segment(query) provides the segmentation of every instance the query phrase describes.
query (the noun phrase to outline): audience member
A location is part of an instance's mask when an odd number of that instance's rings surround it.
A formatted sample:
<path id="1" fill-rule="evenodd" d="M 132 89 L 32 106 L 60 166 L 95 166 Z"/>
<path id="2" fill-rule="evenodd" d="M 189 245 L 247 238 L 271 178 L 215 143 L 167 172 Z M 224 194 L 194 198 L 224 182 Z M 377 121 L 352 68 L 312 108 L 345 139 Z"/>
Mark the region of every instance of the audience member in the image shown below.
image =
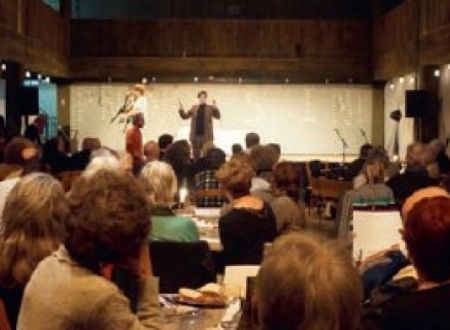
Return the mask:
<path id="1" fill-rule="evenodd" d="M 450 160 L 447 154 L 446 149 L 446 145 L 437 139 L 430 142 L 429 145 L 435 155 L 435 161 L 437 162 L 440 174 L 443 175 L 448 175 L 450 171 Z"/>
<path id="2" fill-rule="evenodd" d="M 19 177 L 24 166 L 28 158 L 34 157 L 38 151 L 36 145 L 29 140 L 24 138 L 18 137 L 14 137 L 6 146 L 4 152 L 4 163 L 0 165 L 0 181 L 4 180 L 8 178 L 14 178 Z"/>
<path id="3" fill-rule="evenodd" d="M 333 241 L 328 241 L 318 236 L 304 233 L 292 233 L 282 236 L 276 240 L 266 255 L 260 269 L 255 286 L 255 299 L 258 329 L 265 330 L 332 330 L 353 330 L 357 328 L 360 315 L 361 286 L 358 274 L 352 265 L 351 259 L 347 250 Z"/>
<path id="4" fill-rule="evenodd" d="M 161 151 L 159 145 L 154 141 L 148 141 L 144 146 L 144 153 L 145 161 L 148 162 L 160 160 Z"/>
<path id="5" fill-rule="evenodd" d="M 410 197 L 413 201 L 407 205 L 409 211 L 405 210 L 403 237 L 411 261 L 418 274 L 417 286 L 411 292 L 397 295 L 385 303 L 382 314 L 381 323 L 381 328 L 386 330 L 393 329 L 427 329 L 442 330 L 447 329 L 450 322 L 450 309 L 446 302 L 450 293 L 450 196 L 446 196 L 419 198 L 414 195 Z M 419 196 L 425 193 L 418 191 Z"/>
<path id="6" fill-rule="evenodd" d="M 250 132 L 246 134 L 245 139 L 245 143 L 247 152 L 250 152 L 251 148 L 252 148 L 255 146 L 259 146 L 260 144 L 260 137 L 257 133 L 253 132 Z"/>
<path id="7" fill-rule="evenodd" d="M 280 144 L 276 143 L 270 143 L 266 145 L 271 148 L 275 152 L 276 158 L 276 163 L 280 160 L 281 154 L 281 148 Z"/>
<path id="8" fill-rule="evenodd" d="M 269 203 L 272 201 L 273 197 L 271 190 L 270 183 L 272 179 L 272 172 L 273 168 L 278 160 L 277 154 L 272 147 L 267 146 L 255 146 L 251 148 L 250 155 L 250 160 L 254 170 L 256 174 L 256 176 L 252 178 L 252 183 L 250 191 L 252 195 L 257 196 L 264 200 L 265 202 Z"/>
<path id="9" fill-rule="evenodd" d="M 192 165 L 190 156 L 191 152 L 190 146 L 187 140 L 180 140 L 173 143 L 166 151 L 164 157 L 164 161 L 171 165 L 175 172 L 177 179 L 178 184 L 178 188 L 190 179 L 191 169 Z"/>
<path id="10" fill-rule="evenodd" d="M 64 222 L 68 213 L 67 202 L 61 184 L 47 174 L 35 173 L 23 177 L 12 190 L 7 199 L 4 210 L 0 236 L 0 296 L 6 308 L 11 327 L 15 329 L 20 306 L 24 289 L 38 263 L 57 249 L 63 239 L 65 229 Z"/>
<path id="11" fill-rule="evenodd" d="M 273 171 L 272 188 L 274 198 L 273 199 L 270 204 L 275 216 L 277 223 L 277 229 L 278 233 L 286 232 L 291 230 L 305 227 L 305 207 L 303 203 L 299 202 L 300 178 L 300 174 L 298 168 L 293 163 L 287 162 L 281 162 L 276 165 Z"/>
<path id="12" fill-rule="evenodd" d="M 385 171 L 384 166 L 381 162 L 377 161 L 368 160 L 364 165 L 362 169 L 362 173 L 364 176 L 366 183 L 360 187 L 352 191 L 353 200 L 353 204 L 374 205 L 380 205 L 378 204 L 387 205 L 392 204 L 395 202 L 393 193 L 390 187 L 385 184 Z"/>
<path id="13" fill-rule="evenodd" d="M 70 170 L 71 164 L 69 156 L 65 152 L 65 145 L 63 139 L 59 137 L 54 137 L 45 143 L 43 147 L 43 162 L 49 167 L 50 173 L 55 174 L 65 171 Z"/>
<path id="14" fill-rule="evenodd" d="M 232 155 L 235 155 L 243 152 L 243 149 L 241 144 L 237 143 L 236 143 L 232 145 Z"/>
<path id="15" fill-rule="evenodd" d="M 232 199 L 230 211 L 220 217 L 219 224 L 219 232 L 224 251 L 225 264 L 259 264 L 263 256 L 264 243 L 273 241 L 276 236 L 276 221 L 270 206 L 258 197 L 250 195 L 251 180 L 254 174 L 252 166 L 243 159 L 235 158 L 224 164 L 220 168 L 217 172 L 218 179 L 222 186 L 228 193 Z"/>
<path id="16" fill-rule="evenodd" d="M 42 132 L 43 134 L 44 129 L 47 124 L 47 115 L 45 114 L 39 114 L 30 125 L 27 126 L 24 133 L 24 137 L 36 144 L 40 146 L 41 144 L 42 146 L 41 137 Z"/>
<path id="17" fill-rule="evenodd" d="M 224 196 L 220 194 L 220 185 L 215 173 L 226 160 L 226 154 L 220 149 L 214 148 L 209 150 L 205 158 L 205 164 L 203 170 L 196 174 L 194 178 L 195 180 L 195 189 L 196 193 L 202 192 L 215 191 L 216 194 L 209 196 L 203 196 L 196 199 L 196 207 L 221 207 L 228 202 L 228 199 Z"/>
<path id="18" fill-rule="evenodd" d="M 215 148 L 215 147 L 212 141 L 208 141 L 204 143 L 202 149 L 201 147 L 200 158 L 196 160 L 195 160 L 191 167 L 191 174 L 194 178 L 196 176 L 195 175 L 208 169 L 208 161 L 207 156 L 209 151 Z"/>
<path id="19" fill-rule="evenodd" d="M 160 159 L 163 159 L 166 151 L 170 146 L 173 142 L 174 138 L 172 135 L 168 134 L 162 134 L 158 139 L 158 143 L 160 150 Z"/>
<path id="20" fill-rule="evenodd" d="M 85 169 L 89 163 L 92 151 L 101 148 L 101 143 L 99 139 L 91 137 L 85 137 L 82 142 L 82 150 L 73 154 L 70 159 L 71 165 L 71 171 L 81 171 Z"/>
<path id="21" fill-rule="evenodd" d="M 6 127 L 5 119 L 3 115 L 0 115 L 0 163 L 3 163 L 4 157 L 4 150 L 9 140 L 9 136 Z"/>
<path id="22" fill-rule="evenodd" d="M 75 183 L 69 196 L 69 215 L 66 222 L 67 232 L 63 246 L 39 264 L 27 285 L 24 294 L 18 322 L 18 329 L 52 330 L 57 329 L 161 329 L 157 279 L 153 278 L 148 248 L 148 238 L 150 227 L 150 209 L 144 189 L 139 181 L 119 171 L 107 171 L 101 170 L 89 178 L 82 178 Z M 139 290 L 136 315 L 131 310 L 129 301 L 111 280 L 118 269 L 128 269 L 136 274 Z"/>
<path id="23" fill-rule="evenodd" d="M 369 153 L 373 146 L 367 143 L 363 145 L 360 147 L 359 157 L 353 161 L 349 164 L 347 169 L 344 174 L 344 179 L 347 181 L 352 181 L 361 171 L 365 162 L 366 162 Z"/>
<path id="24" fill-rule="evenodd" d="M 437 181 L 429 177 L 426 167 L 426 148 L 424 144 L 418 142 L 408 146 L 407 150 L 406 161 L 407 166 L 403 174 L 396 175 L 387 181 L 387 185 L 392 189 L 397 204 L 402 205 L 405 200 L 416 191 L 423 188 L 437 185 Z"/>
<path id="25" fill-rule="evenodd" d="M 178 216 L 173 212 L 172 207 L 174 203 L 174 197 L 177 192 L 177 180 L 174 172 L 171 166 L 166 163 L 158 161 L 154 161 L 145 165 L 141 172 L 141 176 L 147 184 L 147 188 L 150 200 L 152 204 L 151 223 L 152 221 L 151 231 L 149 239 L 152 241 L 167 241 L 190 242 L 199 240 L 199 235 L 197 227 L 195 223 L 191 218 Z"/>

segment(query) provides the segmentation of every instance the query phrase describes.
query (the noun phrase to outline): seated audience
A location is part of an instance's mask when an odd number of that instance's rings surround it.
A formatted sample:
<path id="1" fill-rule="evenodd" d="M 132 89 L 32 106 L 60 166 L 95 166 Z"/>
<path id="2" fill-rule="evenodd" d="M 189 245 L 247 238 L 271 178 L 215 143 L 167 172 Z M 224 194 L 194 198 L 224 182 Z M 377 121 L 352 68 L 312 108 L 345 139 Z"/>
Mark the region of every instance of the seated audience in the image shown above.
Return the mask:
<path id="1" fill-rule="evenodd" d="M 236 143 L 232 145 L 232 155 L 235 155 L 243 152 L 243 149 L 241 144 L 237 143 Z"/>
<path id="2" fill-rule="evenodd" d="M 145 161 L 148 162 L 160 160 L 160 155 L 161 153 L 159 145 L 154 141 L 149 141 L 144 144 L 144 153 Z"/>
<path id="3" fill-rule="evenodd" d="M 374 161 L 370 160 L 365 163 L 362 170 L 366 183 L 360 187 L 352 191 L 353 200 L 353 204 L 376 205 L 380 204 L 385 205 L 392 204 L 395 202 L 393 193 L 390 187 L 389 187 L 384 183 L 385 177 L 385 172 L 384 165 L 378 161 Z"/>
<path id="4" fill-rule="evenodd" d="M 49 167 L 50 173 L 55 174 L 65 171 L 70 170 L 71 165 L 69 156 L 66 155 L 65 150 L 65 144 L 63 139 L 59 137 L 54 137 L 45 143 L 43 147 L 43 154 L 42 158 L 44 163 Z"/>
<path id="5" fill-rule="evenodd" d="M 217 173 L 217 177 L 222 186 L 228 193 L 232 199 L 229 211 L 220 217 L 219 222 L 219 232 L 224 251 L 225 264 L 259 264 L 263 256 L 264 243 L 273 241 L 276 236 L 276 221 L 270 206 L 258 197 L 250 195 L 251 180 L 254 174 L 252 166 L 243 158 L 235 158 L 224 164 L 220 168 Z"/>
<path id="6" fill-rule="evenodd" d="M 304 204 L 299 202 L 300 178 L 300 174 L 298 168 L 293 163 L 287 162 L 281 162 L 276 165 L 273 171 L 272 188 L 274 198 L 270 204 L 275 216 L 277 223 L 277 229 L 278 233 L 286 232 L 291 230 L 305 227 L 305 208 Z"/>
<path id="7" fill-rule="evenodd" d="M 418 280 L 416 288 L 408 293 L 398 294 L 385 303 L 382 310 L 381 329 L 400 329 L 443 330 L 449 328 L 450 320 L 450 309 L 447 303 L 450 292 L 450 196 L 427 197 L 423 198 L 424 192 L 419 191 L 417 196 L 411 196 L 411 202 L 406 201 L 403 219 L 404 223 L 403 237 L 411 261 L 418 275 Z"/>
<path id="8" fill-rule="evenodd" d="M 251 149 L 250 154 L 250 161 L 256 174 L 256 175 L 252 180 L 251 190 L 251 194 L 260 198 L 269 203 L 272 201 L 273 197 L 271 190 L 270 183 L 272 179 L 272 171 L 274 167 L 278 160 L 277 154 L 275 150 L 271 147 L 266 145 L 267 146 L 255 146 Z"/>
<path id="9" fill-rule="evenodd" d="M 203 146 L 200 152 L 200 158 L 198 159 L 194 162 L 193 163 L 191 167 L 190 173 L 195 179 L 195 176 L 199 173 L 204 171 L 208 169 L 209 167 L 207 156 L 210 150 L 214 149 L 215 147 L 212 141 L 208 141 L 203 144 Z"/>
<path id="10" fill-rule="evenodd" d="M 47 174 L 35 173 L 23 177 L 12 190 L 7 199 L 3 214 L 3 220 L 0 235 L 0 296 L 5 306 L 11 327 L 15 330 L 24 288 L 38 263 L 57 249 L 63 239 L 65 230 L 64 222 L 68 213 L 67 203 L 63 188 L 60 183 Z"/>
<path id="11" fill-rule="evenodd" d="M 191 173 L 192 164 L 190 156 L 191 156 L 191 149 L 188 140 L 179 140 L 170 145 L 170 147 L 166 150 L 163 161 L 171 165 L 176 175 L 178 184 L 178 188 L 180 187 L 191 179 L 190 175 Z"/>
<path id="12" fill-rule="evenodd" d="M 226 154 L 220 149 L 214 148 L 209 150 L 205 158 L 205 164 L 203 170 L 195 175 L 195 192 L 198 193 L 211 191 L 215 191 L 217 195 L 205 196 L 196 198 L 196 207 L 221 207 L 228 202 L 228 198 L 220 195 L 220 185 L 215 173 L 226 160 Z"/>
<path id="13" fill-rule="evenodd" d="M 258 325 L 257 329 L 266 330 L 332 330 L 353 330 L 357 328 L 360 315 L 360 304 L 362 296 L 360 280 L 357 272 L 352 265 L 351 259 L 347 250 L 333 241 L 328 241 L 318 236 L 304 233 L 293 233 L 279 237 L 268 252 L 264 259 L 256 281 L 254 297 Z"/>
<path id="14" fill-rule="evenodd" d="M 163 159 L 166 151 L 170 146 L 173 142 L 174 138 L 172 135 L 168 134 L 162 134 L 158 139 L 158 145 L 160 149 L 160 159 Z"/>
<path id="15" fill-rule="evenodd" d="M 281 155 L 281 148 L 280 144 L 276 143 L 270 143 L 266 145 L 271 148 L 275 152 L 276 158 L 276 163 L 279 162 Z"/>
<path id="16" fill-rule="evenodd" d="M 437 163 L 440 175 L 448 175 L 450 171 L 450 160 L 447 154 L 446 149 L 447 149 L 445 144 L 440 141 L 436 139 L 436 140 L 431 141 L 428 145 L 429 147 L 432 151 L 435 156 L 434 158 Z"/>
<path id="17" fill-rule="evenodd" d="M 253 132 L 250 132 L 246 134 L 245 138 L 246 152 L 249 153 L 251 149 L 255 146 L 259 146 L 260 144 L 260 137 L 257 133 Z"/>
<path id="18" fill-rule="evenodd" d="M 158 295 L 158 281 L 152 275 L 148 246 L 148 238 L 150 227 L 150 209 L 144 189 L 139 181 L 119 171 L 110 171 L 100 170 L 89 178 L 82 178 L 75 183 L 69 196 L 69 214 L 66 221 L 66 235 L 62 246 L 38 265 L 25 289 L 18 321 L 18 329 L 52 330 L 61 329 L 161 329 Z M 137 313 L 132 313 L 130 306 L 130 302 L 111 280 L 119 269 L 127 269 L 136 275 L 136 285 L 139 290 L 137 297 Z"/>
<path id="19" fill-rule="evenodd" d="M 73 154 L 70 159 L 71 167 L 70 165 L 72 171 L 81 171 L 85 169 L 89 163 L 92 151 L 101 148 L 101 141 L 97 138 L 88 137 L 83 139 L 82 144 L 82 150 Z"/>
<path id="20" fill-rule="evenodd" d="M 4 152 L 4 163 L 0 164 L 0 181 L 4 180 L 8 178 L 16 178 L 20 176 L 22 170 L 25 163 L 30 155 L 34 155 L 37 151 L 37 147 L 34 143 L 27 139 L 19 137 L 14 137 L 6 146 Z"/>
<path id="21" fill-rule="evenodd" d="M 368 157 L 368 155 L 370 151 L 373 147 L 372 145 L 365 143 L 367 144 L 362 145 L 360 149 L 359 156 L 358 158 L 354 160 L 348 165 L 347 169 L 344 174 L 344 179 L 347 181 L 351 181 L 361 172 L 362 168 Z"/>
<path id="22" fill-rule="evenodd" d="M 199 240 L 199 235 L 197 227 L 194 221 L 190 218 L 182 216 L 177 216 L 172 209 L 174 202 L 174 197 L 177 192 L 177 180 L 174 172 L 170 165 L 166 163 L 158 161 L 148 163 L 142 170 L 141 175 L 147 185 L 147 189 L 152 206 L 151 221 L 152 223 L 150 237 L 150 241 L 166 241 L 191 242 Z"/>
<path id="23" fill-rule="evenodd" d="M 407 166 L 404 173 L 396 175 L 387 181 L 387 185 L 392 189 L 397 204 L 401 206 L 406 199 L 416 191 L 423 188 L 437 185 L 437 181 L 429 177 L 426 167 L 426 148 L 424 144 L 418 142 L 408 146 L 407 150 L 406 161 Z"/>

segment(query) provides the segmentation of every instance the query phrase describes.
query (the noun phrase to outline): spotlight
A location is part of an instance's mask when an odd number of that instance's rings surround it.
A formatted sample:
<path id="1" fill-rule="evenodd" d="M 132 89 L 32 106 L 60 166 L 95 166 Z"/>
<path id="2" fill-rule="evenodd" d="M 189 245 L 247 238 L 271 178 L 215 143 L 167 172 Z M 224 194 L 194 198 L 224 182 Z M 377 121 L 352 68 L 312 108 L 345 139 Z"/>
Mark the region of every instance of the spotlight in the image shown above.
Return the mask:
<path id="1" fill-rule="evenodd" d="M 395 85 L 392 83 L 390 83 L 389 87 L 392 91 L 394 89 Z"/>
<path id="2" fill-rule="evenodd" d="M 410 78 L 410 83 L 413 84 L 415 83 L 415 77 L 413 76 L 411 77 Z"/>
<path id="3" fill-rule="evenodd" d="M 141 84 L 145 84 L 144 85 L 148 83 L 148 79 L 145 77 L 143 77 L 141 81 L 143 83 Z"/>
<path id="4" fill-rule="evenodd" d="M 31 72 L 27 70 L 25 73 L 25 77 L 27 78 L 31 78 Z"/>
<path id="5" fill-rule="evenodd" d="M 440 77 L 440 71 L 441 70 L 437 69 L 436 70 L 435 69 L 433 73 L 434 77 L 438 78 L 436 77 Z"/>
<path id="6" fill-rule="evenodd" d="M 45 79 L 46 84 L 47 83 L 51 83 L 51 79 L 48 75 Z"/>
<path id="7" fill-rule="evenodd" d="M 400 84 L 403 84 L 404 82 L 404 77 L 400 77 L 399 80 Z"/>
<path id="8" fill-rule="evenodd" d="M 38 80 L 41 80 L 42 79 L 42 75 L 40 74 L 38 74 L 37 77 Z"/>
<path id="9" fill-rule="evenodd" d="M 7 69 L 6 63 L 2 63 L 1 65 L 1 69 L 2 71 L 6 71 L 6 67 Z"/>
<path id="10" fill-rule="evenodd" d="M 194 77 L 194 79 L 193 79 L 195 83 L 197 83 L 199 79 L 198 77 Z"/>

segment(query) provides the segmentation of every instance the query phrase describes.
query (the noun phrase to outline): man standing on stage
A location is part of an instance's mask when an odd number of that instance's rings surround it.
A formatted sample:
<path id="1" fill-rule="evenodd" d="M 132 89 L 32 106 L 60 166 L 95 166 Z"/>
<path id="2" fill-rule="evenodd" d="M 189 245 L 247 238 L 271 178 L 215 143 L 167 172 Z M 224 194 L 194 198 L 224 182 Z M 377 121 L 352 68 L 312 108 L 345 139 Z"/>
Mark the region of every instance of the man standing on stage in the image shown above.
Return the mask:
<path id="1" fill-rule="evenodd" d="M 133 172 L 137 172 L 144 163 L 143 146 L 143 141 L 142 137 L 141 128 L 143 128 L 145 124 L 144 115 L 140 112 L 132 116 L 133 127 L 129 129 L 126 133 L 126 152 L 132 156 L 133 160 Z"/>
<path id="2" fill-rule="evenodd" d="M 198 93 L 198 99 L 199 103 L 186 112 L 181 102 L 179 100 L 179 114 L 182 119 L 187 119 L 192 118 L 191 120 L 190 141 L 192 145 L 194 158 L 195 160 L 199 159 L 201 150 L 205 142 L 213 141 L 213 118 L 220 119 L 220 112 L 216 104 L 215 100 L 213 100 L 212 105 L 207 104 L 207 98 L 208 96 L 206 91 L 203 90 Z"/>

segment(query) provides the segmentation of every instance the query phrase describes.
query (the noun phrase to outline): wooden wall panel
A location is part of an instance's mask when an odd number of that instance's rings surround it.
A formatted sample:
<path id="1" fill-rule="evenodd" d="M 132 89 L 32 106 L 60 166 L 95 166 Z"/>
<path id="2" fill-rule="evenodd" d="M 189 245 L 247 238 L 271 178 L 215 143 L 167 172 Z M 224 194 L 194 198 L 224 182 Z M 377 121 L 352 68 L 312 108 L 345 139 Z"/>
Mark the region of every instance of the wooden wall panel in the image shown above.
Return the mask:
<path id="1" fill-rule="evenodd" d="M 18 2 L 17 1 L 5 0 L 0 0 L 0 24 L 2 24 L 12 29 L 16 29 L 17 27 L 18 20 L 16 19 L 18 18 L 17 11 Z"/>
<path id="2" fill-rule="evenodd" d="M 277 21 L 207 20 L 171 20 L 137 21 L 82 20 L 72 22 L 71 37 L 71 43 L 72 55 L 76 57 L 97 56 L 136 56 L 169 57 L 180 56 L 184 50 L 189 57 L 247 57 L 294 58 L 298 56 L 332 56 L 358 58 L 370 58 L 370 33 L 368 23 L 353 21 L 327 21 L 323 20 Z"/>

